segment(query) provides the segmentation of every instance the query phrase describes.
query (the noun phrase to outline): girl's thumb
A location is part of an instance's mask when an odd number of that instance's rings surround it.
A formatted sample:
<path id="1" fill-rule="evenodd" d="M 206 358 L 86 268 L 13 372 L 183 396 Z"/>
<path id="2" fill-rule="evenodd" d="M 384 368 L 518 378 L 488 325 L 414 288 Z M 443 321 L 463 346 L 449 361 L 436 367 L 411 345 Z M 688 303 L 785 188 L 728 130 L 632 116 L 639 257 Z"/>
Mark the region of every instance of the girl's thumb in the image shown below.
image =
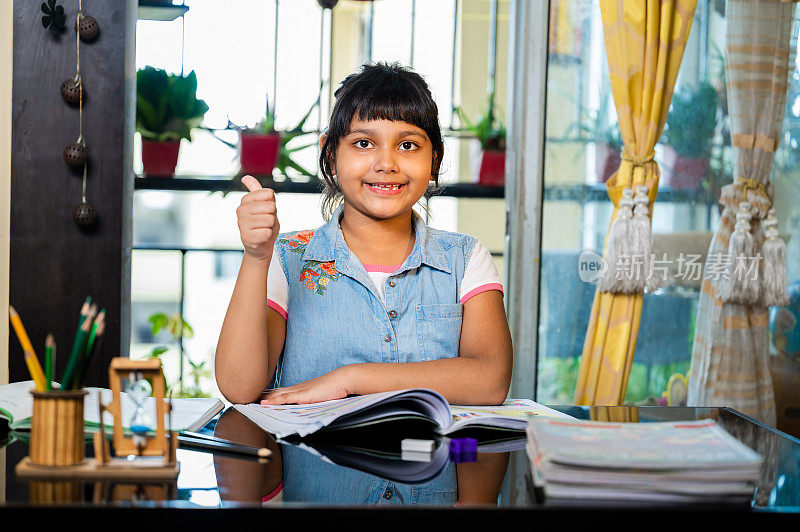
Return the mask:
<path id="1" fill-rule="evenodd" d="M 247 188 L 251 192 L 262 189 L 262 187 L 257 179 L 250 175 L 247 175 L 242 178 L 242 182 Z"/>

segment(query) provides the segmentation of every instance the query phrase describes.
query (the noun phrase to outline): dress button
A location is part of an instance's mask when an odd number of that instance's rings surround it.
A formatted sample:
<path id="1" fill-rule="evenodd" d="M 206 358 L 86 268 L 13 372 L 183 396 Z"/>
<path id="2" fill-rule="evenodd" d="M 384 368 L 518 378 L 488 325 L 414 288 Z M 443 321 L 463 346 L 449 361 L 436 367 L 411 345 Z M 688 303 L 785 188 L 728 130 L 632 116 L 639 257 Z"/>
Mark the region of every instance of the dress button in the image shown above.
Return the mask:
<path id="1" fill-rule="evenodd" d="M 395 287 L 396 285 L 396 284 L 393 280 L 389 280 L 388 282 L 388 286 L 391 287 Z"/>
<path id="2" fill-rule="evenodd" d="M 388 334 L 384 337 L 384 341 L 386 342 L 390 342 L 391 340 L 391 336 L 392 335 Z"/>
<path id="3" fill-rule="evenodd" d="M 393 499 L 392 498 L 392 493 L 390 489 L 387 489 L 384 493 L 383 495 L 384 499 L 389 500 Z"/>
<path id="4" fill-rule="evenodd" d="M 393 318 L 397 317 L 397 312 L 394 310 L 392 310 L 388 312 L 389 317 Z"/>

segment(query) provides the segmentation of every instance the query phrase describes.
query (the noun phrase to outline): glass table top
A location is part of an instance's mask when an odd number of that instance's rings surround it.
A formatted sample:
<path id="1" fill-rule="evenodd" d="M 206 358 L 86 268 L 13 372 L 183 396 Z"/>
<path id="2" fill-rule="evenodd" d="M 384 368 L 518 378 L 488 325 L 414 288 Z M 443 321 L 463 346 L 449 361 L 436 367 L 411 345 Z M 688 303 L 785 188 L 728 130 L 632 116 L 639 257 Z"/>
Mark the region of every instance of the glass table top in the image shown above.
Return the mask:
<path id="1" fill-rule="evenodd" d="M 473 506 L 526 509 L 546 509 L 549 504 L 528 487 L 529 466 L 523 433 L 517 440 L 481 448 L 476 457 L 456 463 L 449 454 L 447 440 L 440 439 L 438 449 L 429 455 L 399 457 L 372 443 L 386 437 L 386 433 L 342 439 L 325 437 L 289 443 L 277 442 L 233 408 L 228 408 L 200 431 L 247 445 L 270 448 L 273 454 L 267 461 L 183 448 L 177 450 L 180 472 L 176 485 L 140 485 L 31 481 L 17 478 L 13 468 L 28 452 L 27 443 L 0 429 L 0 442 L 6 441 L 0 453 L 5 459 L 5 474 L 0 486 L 4 505 L 17 505 L 67 503 L 85 505 L 142 505 L 157 501 L 161 504 L 195 507 L 240 507 L 335 506 L 360 507 L 421 505 L 448 508 Z M 723 408 L 661 407 L 595 407 L 555 406 L 561 411 L 579 419 L 625 422 L 678 421 L 712 418 L 764 458 L 762 473 L 749 508 L 753 512 L 800 512 L 800 440 L 766 427 L 735 411 Z M 390 438 L 401 438 L 403 434 L 391 434 Z"/>

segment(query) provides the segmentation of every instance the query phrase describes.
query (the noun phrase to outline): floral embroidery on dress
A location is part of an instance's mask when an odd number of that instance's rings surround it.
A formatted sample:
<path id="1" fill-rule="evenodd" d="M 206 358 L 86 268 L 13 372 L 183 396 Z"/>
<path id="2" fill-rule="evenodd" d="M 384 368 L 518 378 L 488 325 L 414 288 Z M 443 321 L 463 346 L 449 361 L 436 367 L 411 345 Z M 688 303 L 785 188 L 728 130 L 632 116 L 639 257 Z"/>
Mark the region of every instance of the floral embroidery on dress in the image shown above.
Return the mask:
<path id="1" fill-rule="evenodd" d="M 305 230 L 294 233 L 289 233 L 278 241 L 287 244 L 290 251 L 301 253 L 304 253 L 307 245 L 310 241 L 314 233 L 312 230 Z"/>
<path id="2" fill-rule="evenodd" d="M 338 279 L 338 273 L 335 269 L 333 261 L 323 262 L 308 260 L 303 266 L 300 275 L 300 281 L 304 283 L 306 288 L 316 292 L 323 296 L 329 282 L 336 282 Z"/>
<path id="3" fill-rule="evenodd" d="M 307 289 L 314 291 L 323 296 L 329 282 L 337 282 L 339 274 L 335 268 L 334 261 L 319 262 L 319 261 L 307 260 L 304 264 L 300 273 L 300 280 Z M 289 250 L 298 253 L 304 253 L 307 245 L 315 232 L 311 230 L 305 230 L 294 233 L 290 233 L 279 239 L 279 242 L 287 245 Z"/>

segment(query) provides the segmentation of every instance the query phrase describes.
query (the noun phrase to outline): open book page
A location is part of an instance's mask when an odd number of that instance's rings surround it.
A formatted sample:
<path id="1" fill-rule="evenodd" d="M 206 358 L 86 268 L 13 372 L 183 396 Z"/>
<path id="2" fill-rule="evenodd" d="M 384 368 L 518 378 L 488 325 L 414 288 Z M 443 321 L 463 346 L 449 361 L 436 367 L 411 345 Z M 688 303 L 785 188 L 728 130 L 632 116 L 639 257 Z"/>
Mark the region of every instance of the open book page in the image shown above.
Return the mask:
<path id="1" fill-rule="evenodd" d="M 257 404 L 235 405 L 235 408 L 264 430 L 281 439 L 296 434 L 302 437 L 312 433 L 337 421 L 350 424 L 363 423 L 410 413 L 426 416 L 440 426 L 446 426 L 449 422 L 449 412 L 447 402 L 438 394 L 429 390 L 416 390 L 412 389 L 371 394 L 304 405 L 261 405 Z"/>
<path id="2" fill-rule="evenodd" d="M 10 429 L 28 429 L 33 411 L 33 399 L 29 391 L 35 388 L 34 381 L 24 381 L 0 386 L 0 415 L 9 419 Z M 172 430 L 183 431 L 196 431 L 225 407 L 219 399 L 210 398 L 190 399 L 172 399 Z M 108 404 L 112 398 L 111 390 L 99 388 L 85 388 L 89 392 L 84 399 L 84 419 L 88 427 L 99 425 L 99 414 L 98 395 L 102 394 L 104 404 Z M 122 426 L 127 428 L 135 410 L 135 405 L 124 391 L 121 395 L 122 409 Z M 155 398 L 148 397 L 145 406 L 146 411 L 154 416 L 155 410 Z M 104 423 L 110 428 L 113 424 L 113 417 L 107 412 L 104 416 Z"/>
<path id="3" fill-rule="evenodd" d="M 199 429 L 225 407 L 220 399 L 210 398 L 180 398 L 172 400 L 171 427 L 169 417 L 165 418 L 165 429 L 176 431 L 195 431 Z M 84 417 L 87 425 L 99 425 L 99 412 L 98 397 L 102 395 L 103 404 L 108 404 L 113 399 L 111 390 L 99 388 L 85 388 L 90 393 L 86 396 L 84 404 Z M 135 405 L 126 392 L 121 392 L 121 420 L 123 428 L 129 428 L 129 423 L 135 412 Z M 145 411 L 155 418 L 155 397 L 148 397 L 145 401 Z M 103 419 L 105 425 L 109 427 L 113 426 L 113 418 L 110 413 L 105 412 Z"/>
<path id="4" fill-rule="evenodd" d="M 568 415 L 530 400 L 526 399 L 508 399 L 500 406 L 463 406 L 451 405 L 452 423 L 444 433 L 452 433 L 471 426 L 492 427 L 519 430 L 525 430 L 529 416 L 540 416 L 565 419 L 575 419 Z"/>
<path id="5" fill-rule="evenodd" d="M 30 380 L 0 386 L 0 416 L 9 420 L 9 426 L 14 429 L 16 424 L 31 417 L 33 410 L 33 406 L 32 397 L 30 391 L 36 387 L 34 381 Z"/>

